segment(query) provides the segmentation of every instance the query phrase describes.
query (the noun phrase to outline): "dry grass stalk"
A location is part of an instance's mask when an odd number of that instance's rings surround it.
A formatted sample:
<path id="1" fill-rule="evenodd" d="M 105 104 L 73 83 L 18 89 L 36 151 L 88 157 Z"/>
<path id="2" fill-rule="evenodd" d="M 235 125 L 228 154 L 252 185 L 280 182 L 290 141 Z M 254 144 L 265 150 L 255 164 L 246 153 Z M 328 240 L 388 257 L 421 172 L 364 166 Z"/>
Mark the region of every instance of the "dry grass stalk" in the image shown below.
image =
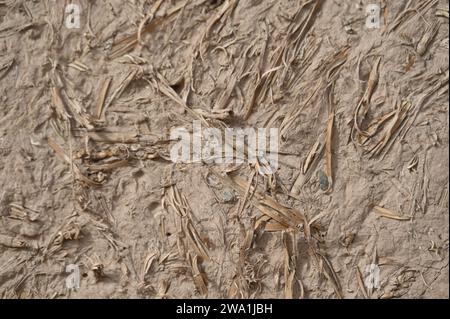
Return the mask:
<path id="1" fill-rule="evenodd" d="M 251 221 L 250 227 L 246 231 L 243 225 L 244 224 L 240 224 L 242 245 L 241 243 L 239 253 L 239 258 L 236 265 L 236 269 L 232 284 L 231 285 L 228 292 L 228 296 L 231 298 L 249 298 L 250 294 L 250 284 L 255 282 L 251 275 L 252 269 L 249 264 L 247 260 L 255 237 L 255 231 L 257 228 L 255 224 L 255 220 L 254 217 Z"/>
<path id="2" fill-rule="evenodd" d="M 69 222 L 65 224 L 61 227 L 59 231 L 55 232 L 50 238 L 44 250 L 44 255 L 52 255 L 59 251 L 63 248 L 63 243 L 68 240 L 76 240 L 80 238 L 82 226 L 73 221 L 69 221 Z"/>
<path id="3" fill-rule="evenodd" d="M 202 44 L 204 43 L 206 39 L 209 35 L 214 25 L 228 12 L 231 14 L 234 9 L 239 1 L 240 0 L 226 0 L 217 13 L 209 18 L 207 22 L 201 38 L 200 41 L 200 55 L 203 56 L 207 49 L 210 42 L 206 42 L 206 46 L 202 48 Z"/>
<path id="4" fill-rule="evenodd" d="M 189 1 L 185 1 L 180 4 L 169 10 L 165 16 L 152 18 L 153 16 L 149 16 L 148 18 L 143 20 L 143 24 L 139 26 L 138 30 L 133 34 L 124 38 L 115 44 L 109 56 L 110 59 L 115 59 L 128 53 L 132 51 L 137 45 L 144 34 L 152 32 L 158 27 L 168 22 L 183 8 L 184 8 Z M 153 15 L 155 14 L 161 3 L 159 1 L 155 3 L 152 11 Z M 148 23 L 145 27 L 143 26 Z"/>
<path id="5" fill-rule="evenodd" d="M 318 269 L 323 272 L 323 273 L 327 279 L 332 285 L 334 289 L 335 293 L 338 298 L 342 298 L 342 290 L 339 279 L 337 276 L 331 263 L 325 255 L 312 245 L 309 246 L 311 256 L 312 255 Z"/>
<path id="6" fill-rule="evenodd" d="M 449 10 L 447 9 L 448 10 L 442 9 L 437 9 L 435 15 L 439 17 L 444 17 L 448 19 L 449 19 Z"/>
<path id="7" fill-rule="evenodd" d="M 19 32 L 24 31 L 38 24 L 38 22 L 29 22 L 31 23 L 26 23 L 22 25 L 18 25 L 8 26 L 8 25 L 0 29 L 0 38 L 4 38 L 9 37 Z"/>
<path id="8" fill-rule="evenodd" d="M 117 132 L 97 131 L 87 132 L 88 137 L 95 142 L 99 142 L 111 144 L 121 143 L 124 144 L 131 144 L 139 142 L 138 134 L 133 132 Z"/>
<path id="9" fill-rule="evenodd" d="M 356 107 L 354 113 L 353 117 L 353 121 L 352 136 L 355 129 L 361 136 L 371 136 L 366 132 L 360 128 L 360 124 L 364 119 L 367 113 L 372 95 L 373 94 L 378 83 L 379 75 L 379 71 L 378 71 L 381 59 L 380 56 L 375 62 L 372 67 L 368 80 L 366 89 L 362 97 Z M 360 111 L 361 107 L 364 107 L 362 116 L 360 116 Z"/>
<path id="10" fill-rule="evenodd" d="M 191 244 L 193 248 L 197 253 L 197 254 L 203 258 L 203 260 L 207 261 L 210 259 L 209 255 L 208 250 L 205 244 L 198 233 L 191 220 L 186 218 L 183 224 L 183 225 L 185 233 Z"/>
<path id="11" fill-rule="evenodd" d="M 120 97 L 123 92 L 134 79 L 137 75 L 139 70 L 137 69 L 133 69 L 135 70 L 130 71 L 126 77 L 122 80 L 116 89 L 111 96 L 109 100 L 104 106 L 103 110 L 102 117 L 104 117 L 107 109 L 115 100 L 116 99 Z"/>
<path id="12" fill-rule="evenodd" d="M 293 62 L 299 55 L 303 40 L 306 38 L 306 34 L 311 28 L 314 21 L 313 21 L 322 4 L 322 0 L 318 0 L 314 1 L 307 1 L 302 4 L 300 8 L 297 12 L 293 19 L 293 23 L 289 24 L 288 35 L 287 40 L 282 53 L 282 58 L 284 69 L 280 76 L 278 80 L 278 86 L 281 87 L 285 81 L 288 71 L 290 67 Z M 314 3 L 306 18 L 302 19 L 299 24 L 300 18 L 303 18 L 303 8 L 304 8 L 312 3 Z"/>
<path id="13" fill-rule="evenodd" d="M 237 215 L 240 216 L 246 204 L 247 199 L 249 195 L 252 183 L 254 178 L 256 174 L 256 170 L 253 170 L 249 178 L 248 184 L 245 190 L 245 192 L 243 197 L 240 201 L 237 212 Z"/>
<path id="14" fill-rule="evenodd" d="M 362 293 L 364 298 L 367 299 L 369 299 L 369 296 L 364 282 L 363 277 L 360 270 L 358 266 L 356 266 L 355 269 L 356 269 L 357 279 L 358 284 L 359 288 Z"/>
<path id="15" fill-rule="evenodd" d="M 364 94 L 355 110 L 354 114 L 352 131 L 351 133 L 353 141 L 359 146 L 367 150 L 371 157 L 379 155 L 388 145 L 392 145 L 393 141 L 398 135 L 402 126 L 409 114 L 412 108 L 412 104 L 406 101 L 402 101 L 396 109 L 381 116 L 373 120 L 367 126 L 366 130 L 361 129 L 359 123 L 361 123 L 367 114 L 370 98 L 376 86 L 379 75 L 377 70 L 380 60 L 379 58 L 374 65 L 370 74 L 367 88 Z M 381 131 L 383 132 L 381 138 L 377 141 L 372 141 L 375 135 L 376 135 Z M 365 106 L 361 117 L 360 114 L 360 107 Z M 381 129 L 385 127 L 382 131 Z"/>
<path id="16" fill-rule="evenodd" d="M 307 156 L 302 167 L 302 173 L 305 174 L 306 174 L 312 162 L 321 151 L 322 147 L 320 147 L 324 144 L 321 144 L 319 138 L 314 144 Z"/>
<path id="17" fill-rule="evenodd" d="M 38 220 L 40 213 L 36 211 L 29 208 L 25 207 L 20 204 L 16 203 L 10 203 L 9 205 L 11 210 L 10 213 L 10 217 L 22 220 L 26 219 L 32 222 Z"/>
<path id="18" fill-rule="evenodd" d="M 202 272 L 200 271 L 199 264 L 199 256 L 190 252 L 188 254 L 188 259 L 191 266 L 194 283 L 197 288 L 197 289 L 200 294 L 201 295 L 205 297 L 208 293 L 206 275 Z"/>
<path id="19" fill-rule="evenodd" d="M 88 116 L 76 102 L 71 99 L 64 90 L 56 86 L 52 87 L 52 104 L 56 111 L 56 112 L 62 120 L 68 121 L 73 118 L 79 125 L 88 129 L 94 128 Z M 64 98 L 68 102 L 66 103 L 64 102 Z"/>
<path id="20" fill-rule="evenodd" d="M 335 113 L 335 109 L 333 100 L 334 82 L 329 85 L 327 90 L 328 92 L 328 117 L 326 133 L 325 148 L 325 173 L 327 177 L 328 181 L 328 188 L 325 190 L 326 194 L 330 192 L 333 186 L 332 158 L 332 139 L 334 120 Z"/>
<path id="21" fill-rule="evenodd" d="M 164 299 L 168 298 L 168 294 L 167 294 L 170 287 L 170 282 L 166 280 L 162 280 L 159 284 L 156 298 L 163 299 Z"/>
<path id="22" fill-rule="evenodd" d="M 137 43 L 142 44 L 141 37 L 142 39 L 142 31 L 144 27 L 147 23 L 151 22 L 154 17 L 154 16 L 160 7 L 163 1 L 164 0 L 157 0 L 153 5 L 151 9 L 149 14 L 145 17 L 144 18 L 139 25 L 139 27 L 137 33 Z"/>
<path id="23" fill-rule="evenodd" d="M 61 92 L 64 96 L 67 103 L 68 108 L 70 111 L 71 115 L 79 125 L 89 130 L 93 129 L 94 128 L 88 115 L 84 111 L 78 103 L 69 98 L 69 96 L 64 92 L 66 91 L 61 91 Z"/>
<path id="24" fill-rule="evenodd" d="M 371 156 L 376 156 L 380 154 L 385 148 L 398 134 L 401 126 L 408 115 L 412 107 L 411 102 L 403 101 L 397 109 L 392 119 L 391 124 L 387 128 L 385 132 L 379 141 L 370 149 L 369 148 L 369 153 L 371 153 Z"/>
<path id="25" fill-rule="evenodd" d="M 294 196 L 300 194 L 302 188 L 309 180 L 315 167 L 317 166 L 322 156 L 325 144 L 320 142 L 323 138 L 323 135 L 321 134 L 311 149 L 306 158 L 303 165 L 300 173 L 296 179 L 291 189 L 290 193 Z"/>
<path id="26" fill-rule="evenodd" d="M 202 261 L 209 261 L 210 257 L 208 252 L 208 248 L 200 236 L 192 221 L 192 213 L 187 201 L 187 198 L 180 192 L 176 186 L 170 186 L 168 192 L 164 197 L 162 203 L 164 208 L 166 203 L 177 213 L 181 223 L 181 229 L 180 229 L 177 243 L 179 256 L 184 256 L 191 267 L 194 283 L 198 291 L 202 296 L 206 296 L 208 291 L 206 277 L 204 273 L 200 271 L 199 263 Z M 188 250 L 185 254 L 186 247 Z"/>
<path id="27" fill-rule="evenodd" d="M 190 218 L 191 213 L 189 205 L 187 203 L 187 199 L 180 192 L 176 186 L 170 186 L 168 190 L 168 194 L 164 196 L 163 200 L 162 205 L 164 208 L 166 201 L 171 206 L 178 215 L 180 217 L 186 217 Z"/>
<path id="28" fill-rule="evenodd" d="M 15 62 L 15 58 L 14 57 L 10 57 L 0 62 L 0 79 L 1 79 L 7 74 L 11 67 L 14 63 Z"/>
<path id="29" fill-rule="evenodd" d="M 397 17 L 392 23 L 387 30 L 388 34 L 396 30 L 400 25 L 404 25 L 408 22 L 413 18 L 417 16 L 422 16 L 427 10 L 435 5 L 439 0 L 426 0 L 424 1 L 420 1 L 416 7 L 412 8 L 408 5 Z M 411 5 L 411 2 L 407 3 Z"/>
<path id="30" fill-rule="evenodd" d="M 272 219 L 267 215 L 262 215 L 256 220 L 255 227 L 255 232 L 257 228 L 258 229 L 263 229 L 264 231 L 271 232 L 275 232 L 287 230 L 289 228 Z"/>
<path id="31" fill-rule="evenodd" d="M 87 72 L 91 71 L 89 67 L 80 61 L 77 60 L 73 62 L 68 64 L 68 67 L 71 67 L 81 72 Z"/>
<path id="32" fill-rule="evenodd" d="M 440 27 L 440 23 L 434 23 L 433 25 L 426 30 L 424 34 L 419 41 L 417 45 L 417 53 L 420 55 L 424 55 L 426 52 L 433 39 L 437 33 Z"/>
<path id="33" fill-rule="evenodd" d="M 192 248 L 203 260 L 207 261 L 210 259 L 207 246 L 201 238 L 199 234 L 192 221 L 193 215 L 189 206 L 186 198 L 175 186 L 171 186 L 169 189 L 168 195 L 164 197 L 163 205 L 165 205 L 166 200 L 169 205 L 170 205 L 180 218 L 181 223 L 182 231 L 188 240 L 185 245 L 189 244 Z"/>
<path id="34" fill-rule="evenodd" d="M 140 279 L 141 283 L 144 283 L 145 281 L 145 277 L 149 272 L 151 269 L 154 262 L 159 258 L 159 254 L 155 252 L 155 253 L 150 254 L 145 258 L 142 270 L 140 275 Z"/>
<path id="35" fill-rule="evenodd" d="M 445 87 L 448 91 L 447 85 L 448 87 L 449 75 L 449 69 L 446 72 L 437 76 L 434 76 L 427 78 L 426 82 L 431 82 L 430 87 L 421 94 L 418 100 L 415 105 L 415 110 L 412 116 L 412 118 L 407 128 L 404 129 L 401 139 L 405 138 L 405 137 L 409 130 L 415 122 L 426 100 L 436 93 L 440 89 Z"/>
<path id="36" fill-rule="evenodd" d="M 254 194 L 250 200 L 253 206 L 259 209 L 264 214 L 268 216 L 286 228 L 296 229 L 303 224 L 305 236 L 309 239 L 310 237 L 310 232 L 306 216 L 297 210 L 283 206 L 275 199 L 259 191 L 252 186 L 251 185 L 250 191 Z M 249 184 L 244 180 L 237 176 L 222 175 L 212 168 L 212 172 L 222 180 L 227 185 L 232 188 L 243 197 L 245 196 L 245 191 Z"/>
<path id="37" fill-rule="evenodd" d="M 267 215 L 282 225 L 288 227 L 295 229 L 300 225 L 304 225 L 305 235 L 309 236 L 309 231 L 307 224 L 306 217 L 300 212 L 294 209 L 283 206 L 270 196 L 263 194 L 257 190 L 253 190 L 253 186 L 251 189 L 254 194 L 252 198 L 250 199 L 253 205 L 263 213 Z M 248 184 L 238 176 L 228 176 L 224 177 L 219 175 L 232 188 L 242 195 L 245 195 L 245 189 Z"/>
<path id="38" fill-rule="evenodd" d="M 282 45 L 278 48 L 278 52 L 275 56 L 273 63 L 262 75 L 258 74 L 258 78 L 254 87 L 249 102 L 244 107 L 242 115 L 243 119 L 247 120 L 252 113 L 254 105 L 260 103 L 261 101 L 266 95 L 268 88 L 273 82 L 276 72 L 286 65 L 286 55 L 292 42 L 298 47 L 311 27 L 313 20 L 321 5 L 322 1 L 320 0 L 311 0 L 301 5 L 295 16 L 291 25 L 289 26 L 288 33 L 285 38 Z M 305 7 L 312 3 L 314 3 L 312 8 L 310 10 L 307 18 L 303 20 L 297 25 L 300 15 Z"/>
<path id="39" fill-rule="evenodd" d="M 376 213 L 383 217 L 389 218 L 392 219 L 404 221 L 411 220 L 411 217 L 407 216 L 405 216 L 389 209 L 378 206 L 375 206 L 373 207 Z"/>
<path id="40" fill-rule="evenodd" d="M 67 155 L 59 145 L 52 139 L 51 138 L 47 138 L 47 142 L 50 147 L 51 147 L 58 157 L 70 165 L 73 171 L 74 177 L 90 186 L 101 186 L 102 184 L 98 182 L 94 181 L 90 179 L 84 175 L 76 164 L 72 162 L 71 158 Z"/>
<path id="41" fill-rule="evenodd" d="M 282 234 L 282 237 L 285 255 L 284 268 L 285 293 L 285 299 L 294 299 L 294 286 L 296 274 L 296 258 L 295 243 L 296 245 L 295 238 L 295 234 L 285 230 Z"/>
<path id="42" fill-rule="evenodd" d="M 99 94 L 96 105 L 95 114 L 96 119 L 99 120 L 102 118 L 103 110 L 103 106 L 104 108 L 106 98 L 112 79 L 110 76 L 103 81 Z"/>
<path id="43" fill-rule="evenodd" d="M 65 120 L 69 120 L 71 117 L 68 113 L 66 109 L 65 104 L 62 99 L 61 97 L 59 88 L 53 86 L 52 91 L 52 105 L 53 105 L 55 109 L 57 114 L 59 115 L 61 119 Z"/>
<path id="44" fill-rule="evenodd" d="M 159 81 L 156 87 L 154 88 L 158 90 L 177 104 L 181 106 L 190 114 L 195 118 L 200 120 L 208 127 L 210 126 L 208 122 L 199 114 L 194 110 L 187 105 L 185 101 L 181 98 L 175 90 L 171 88 L 168 82 L 159 72 L 155 71 L 157 77 Z M 152 85 L 155 86 L 155 84 L 151 81 L 148 82 Z"/>

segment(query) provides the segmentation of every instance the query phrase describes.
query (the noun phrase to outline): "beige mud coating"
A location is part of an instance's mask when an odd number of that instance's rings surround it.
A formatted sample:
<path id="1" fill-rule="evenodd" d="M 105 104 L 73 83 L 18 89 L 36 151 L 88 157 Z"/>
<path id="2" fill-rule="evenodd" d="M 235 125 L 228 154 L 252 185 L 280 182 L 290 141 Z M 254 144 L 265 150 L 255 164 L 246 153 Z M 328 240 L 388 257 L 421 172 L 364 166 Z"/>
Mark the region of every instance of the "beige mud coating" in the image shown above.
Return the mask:
<path id="1" fill-rule="evenodd" d="M 448 67 L 448 0 L 377 1 L 289 0 L 126 0 L 44 0 L 40 1 L 0 0 L 0 298 L 448 298 L 448 231 Z M 203 163 L 173 163 L 170 159 L 170 128 L 185 127 L 191 131 L 194 119 L 209 128 L 279 128 L 279 168 L 274 175 L 262 175 L 256 165 L 218 165 Z M 80 270 L 80 288 L 67 289 L 67 265 L 77 265 Z M 371 3 L 379 6 L 380 28 L 371 28 L 366 9 Z M 64 10 L 70 2 L 80 7 L 80 28 L 71 28 L 68 17 L 76 12 Z M 371 269 L 379 269 L 376 286 L 368 284 Z"/>

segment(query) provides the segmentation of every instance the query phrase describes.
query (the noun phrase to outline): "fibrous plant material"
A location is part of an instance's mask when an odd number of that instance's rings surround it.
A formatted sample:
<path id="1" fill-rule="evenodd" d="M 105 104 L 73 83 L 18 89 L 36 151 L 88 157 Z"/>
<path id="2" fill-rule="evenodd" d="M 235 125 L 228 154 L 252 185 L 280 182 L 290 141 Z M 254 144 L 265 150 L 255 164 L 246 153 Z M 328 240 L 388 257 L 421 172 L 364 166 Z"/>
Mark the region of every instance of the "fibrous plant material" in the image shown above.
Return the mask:
<path id="1" fill-rule="evenodd" d="M 376 1 L 287 0 L 77 1 L 22 1 L 0 0 L 0 298 L 259 298 L 448 298 L 448 77 L 448 2 L 441 0 Z M 79 289 L 73 279 L 67 269 L 80 272 Z"/>
<path id="2" fill-rule="evenodd" d="M 402 215 L 389 209 L 377 206 L 374 206 L 374 209 L 376 213 L 383 217 L 384 217 L 397 220 L 409 220 L 412 218 L 407 216 L 402 216 Z"/>
<path id="3" fill-rule="evenodd" d="M 264 214 L 275 220 L 277 222 L 285 227 L 296 228 L 300 225 L 303 225 L 306 236 L 309 236 L 309 226 L 306 217 L 300 212 L 294 209 L 286 207 L 277 202 L 274 198 L 261 193 L 257 190 L 253 191 L 249 190 L 254 194 L 250 200 L 252 204 Z M 246 193 L 246 182 L 237 176 L 225 176 L 212 171 L 225 183 L 234 189 L 239 193 L 243 195 Z"/>

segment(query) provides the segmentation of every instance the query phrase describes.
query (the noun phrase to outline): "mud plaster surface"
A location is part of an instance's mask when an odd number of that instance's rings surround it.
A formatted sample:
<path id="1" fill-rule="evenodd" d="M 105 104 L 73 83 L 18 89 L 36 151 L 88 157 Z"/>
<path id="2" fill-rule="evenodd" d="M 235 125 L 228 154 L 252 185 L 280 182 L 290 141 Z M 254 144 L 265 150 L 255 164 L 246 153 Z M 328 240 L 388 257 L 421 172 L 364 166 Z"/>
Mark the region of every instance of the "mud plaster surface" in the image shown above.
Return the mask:
<path id="1" fill-rule="evenodd" d="M 212 18 L 228 1 L 191 1 L 174 16 L 144 35 L 128 56 L 108 57 L 115 43 L 134 33 L 155 2 L 151 1 L 73 1 L 82 7 L 81 29 L 67 29 L 64 24 L 65 1 L 39 1 L 0 1 L 0 297 L 5 298 L 158 298 L 203 298 L 194 282 L 191 265 L 181 253 L 178 215 L 163 203 L 173 186 L 186 197 L 193 215 L 193 223 L 207 247 L 211 259 L 200 263 L 210 299 L 227 297 L 238 273 L 243 274 L 242 297 L 285 298 L 285 255 L 282 232 L 264 232 L 255 238 L 245 257 L 245 267 L 239 268 L 240 248 L 255 219 L 263 214 L 247 201 L 239 217 L 237 211 L 243 196 L 209 174 L 210 164 L 174 164 L 167 160 L 171 143 L 153 143 L 168 138 L 171 126 L 190 126 L 194 118 L 158 88 L 161 82 L 160 74 L 189 107 L 212 113 L 234 79 L 238 79 L 224 104 L 233 114 L 222 122 L 231 127 L 279 127 L 288 114 L 303 106 L 280 142 L 280 166 L 275 179 L 257 176 L 261 189 L 287 207 L 293 207 L 312 219 L 320 214 L 312 237 L 335 271 L 343 298 L 363 298 L 356 267 L 364 274 L 365 267 L 374 262 L 380 267 L 380 288 L 371 291 L 371 298 L 448 298 L 448 18 L 435 14 L 448 8 L 448 1 L 429 1 L 427 8 L 408 14 L 394 30 L 390 30 L 407 5 L 407 1 L 381 1 L 384 17 L 380 30 L 365 27 L 367 1 L 323 1 L 302 36 L 285 41 L 288 31 L 306 19 L 316 1 L 309 2 L 295 19 L 303 1 L 240 0 L 204 33 Z M 367 123 L 406 101 L 413 105 L 404 127 L 382 154 L 373 157 L 349 139 L 353 113 L 366 88 L 370 70 L 380 56 L 379 79 L 366 116 Z M 297 178 L 309 151 L 328 125 L 327 98 L 324 87 L 309 101 L 309 96 L 331 68 L 326 62 L 347 45 L 346 59 L 338 69 L 333 94 L 335 112 L 332 143 L 333 190 L 324 194 L 318 182 L 324 159 L 318 160 L 296 198 L 287 196 Z M 295 254 L 293 298 L 336 298 L 332 282 L 312 260 L 301 228 L 289 233 L 294 238 Z M 68 99 L 77 104 L 86 118 L 95 114 L 97 100 L 105 79 L 112 79 L 106 98 L 107 103 L 122 81 L 134 69 L 138 73 L 108 107 L 103 120 L 86 129 L 73 118 L 62 119 L 52 99 L 52 87 L 60 88 L 69 115 Z M 248 119 L 242 119 L 243 109 L 249 102 L 257 80 L 267 71 L 276 72 L 267 94 L 256 102 Z M 134 134 L 140 139 L 132 143 L 108 143 L 85 138 L 91 130 Z M 101 187 L 90 186 L 78 179 L 72 166 L 49 146 L 48 138 L 55 141 L 89 179 L 101 182 Z M 67 264 L 79 264 L 82 273 L 80 290 L 69 291 L 65 286 Z M 374 211 L 373 204 L 413 217 L 406 222 L 382 217 Z M 441 25 L 423 54 L 418 54 L 417 43 L 435 22 Z M 98 173 L 92 167 L 115 159 L 128 159 L 127 165 Z M 156 15 L 163 16 L 182 1 L 164 1 Z M 92 154 L 116 148 L 115 156 L 94 161 Z M 248 180 L 253 168 L 243 165 L 234 173 Z M 284 45 L 287 60 L 276 66 L 274 58 Z M 70 65 L 78 60 L 89 68 L 83 71 Z M 418 7 L 421 1 L 410 1 L 410 8 Z M 145 262 L 153 261 L 145 273 Z"/>

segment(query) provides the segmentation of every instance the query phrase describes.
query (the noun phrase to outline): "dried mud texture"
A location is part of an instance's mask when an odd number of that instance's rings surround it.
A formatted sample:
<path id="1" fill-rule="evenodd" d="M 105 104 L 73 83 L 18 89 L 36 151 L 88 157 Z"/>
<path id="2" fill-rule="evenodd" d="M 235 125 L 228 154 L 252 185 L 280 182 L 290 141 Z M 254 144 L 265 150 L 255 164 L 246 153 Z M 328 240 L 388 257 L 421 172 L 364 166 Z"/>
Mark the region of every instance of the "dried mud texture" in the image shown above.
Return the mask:
<path id="1" fill-rule="evenodd" d="M 65 7 L 70 1 L 17 1 L 0 1 L 0 298 L 448 298 L 448 232 L 448 77 L 448 0 L 378 1 L 211 0 L 173 1 L 121 0 L 73 1 L 81 6 L 81 29 L 68 29 L 65 25 Z M 205 127 L 275 127 L 280 129 L 280 166 L 275 175 L 261 175 L 254 165 L 173 164 L 170 160 L 170 128 L 182 126 L 191 128 L 193 120 L 201 120 Z M 367 4 L 379 3 L 383 20 L 379 29 L 370 29 L 365 26 Z M 65 285 L 68 264 L 78 264 L 82 272 L 80 289 L 68 290 Z M 368 289 L 364 283 L 367 265 L 376 264 L 380 270 L 380 288 Z"/>

